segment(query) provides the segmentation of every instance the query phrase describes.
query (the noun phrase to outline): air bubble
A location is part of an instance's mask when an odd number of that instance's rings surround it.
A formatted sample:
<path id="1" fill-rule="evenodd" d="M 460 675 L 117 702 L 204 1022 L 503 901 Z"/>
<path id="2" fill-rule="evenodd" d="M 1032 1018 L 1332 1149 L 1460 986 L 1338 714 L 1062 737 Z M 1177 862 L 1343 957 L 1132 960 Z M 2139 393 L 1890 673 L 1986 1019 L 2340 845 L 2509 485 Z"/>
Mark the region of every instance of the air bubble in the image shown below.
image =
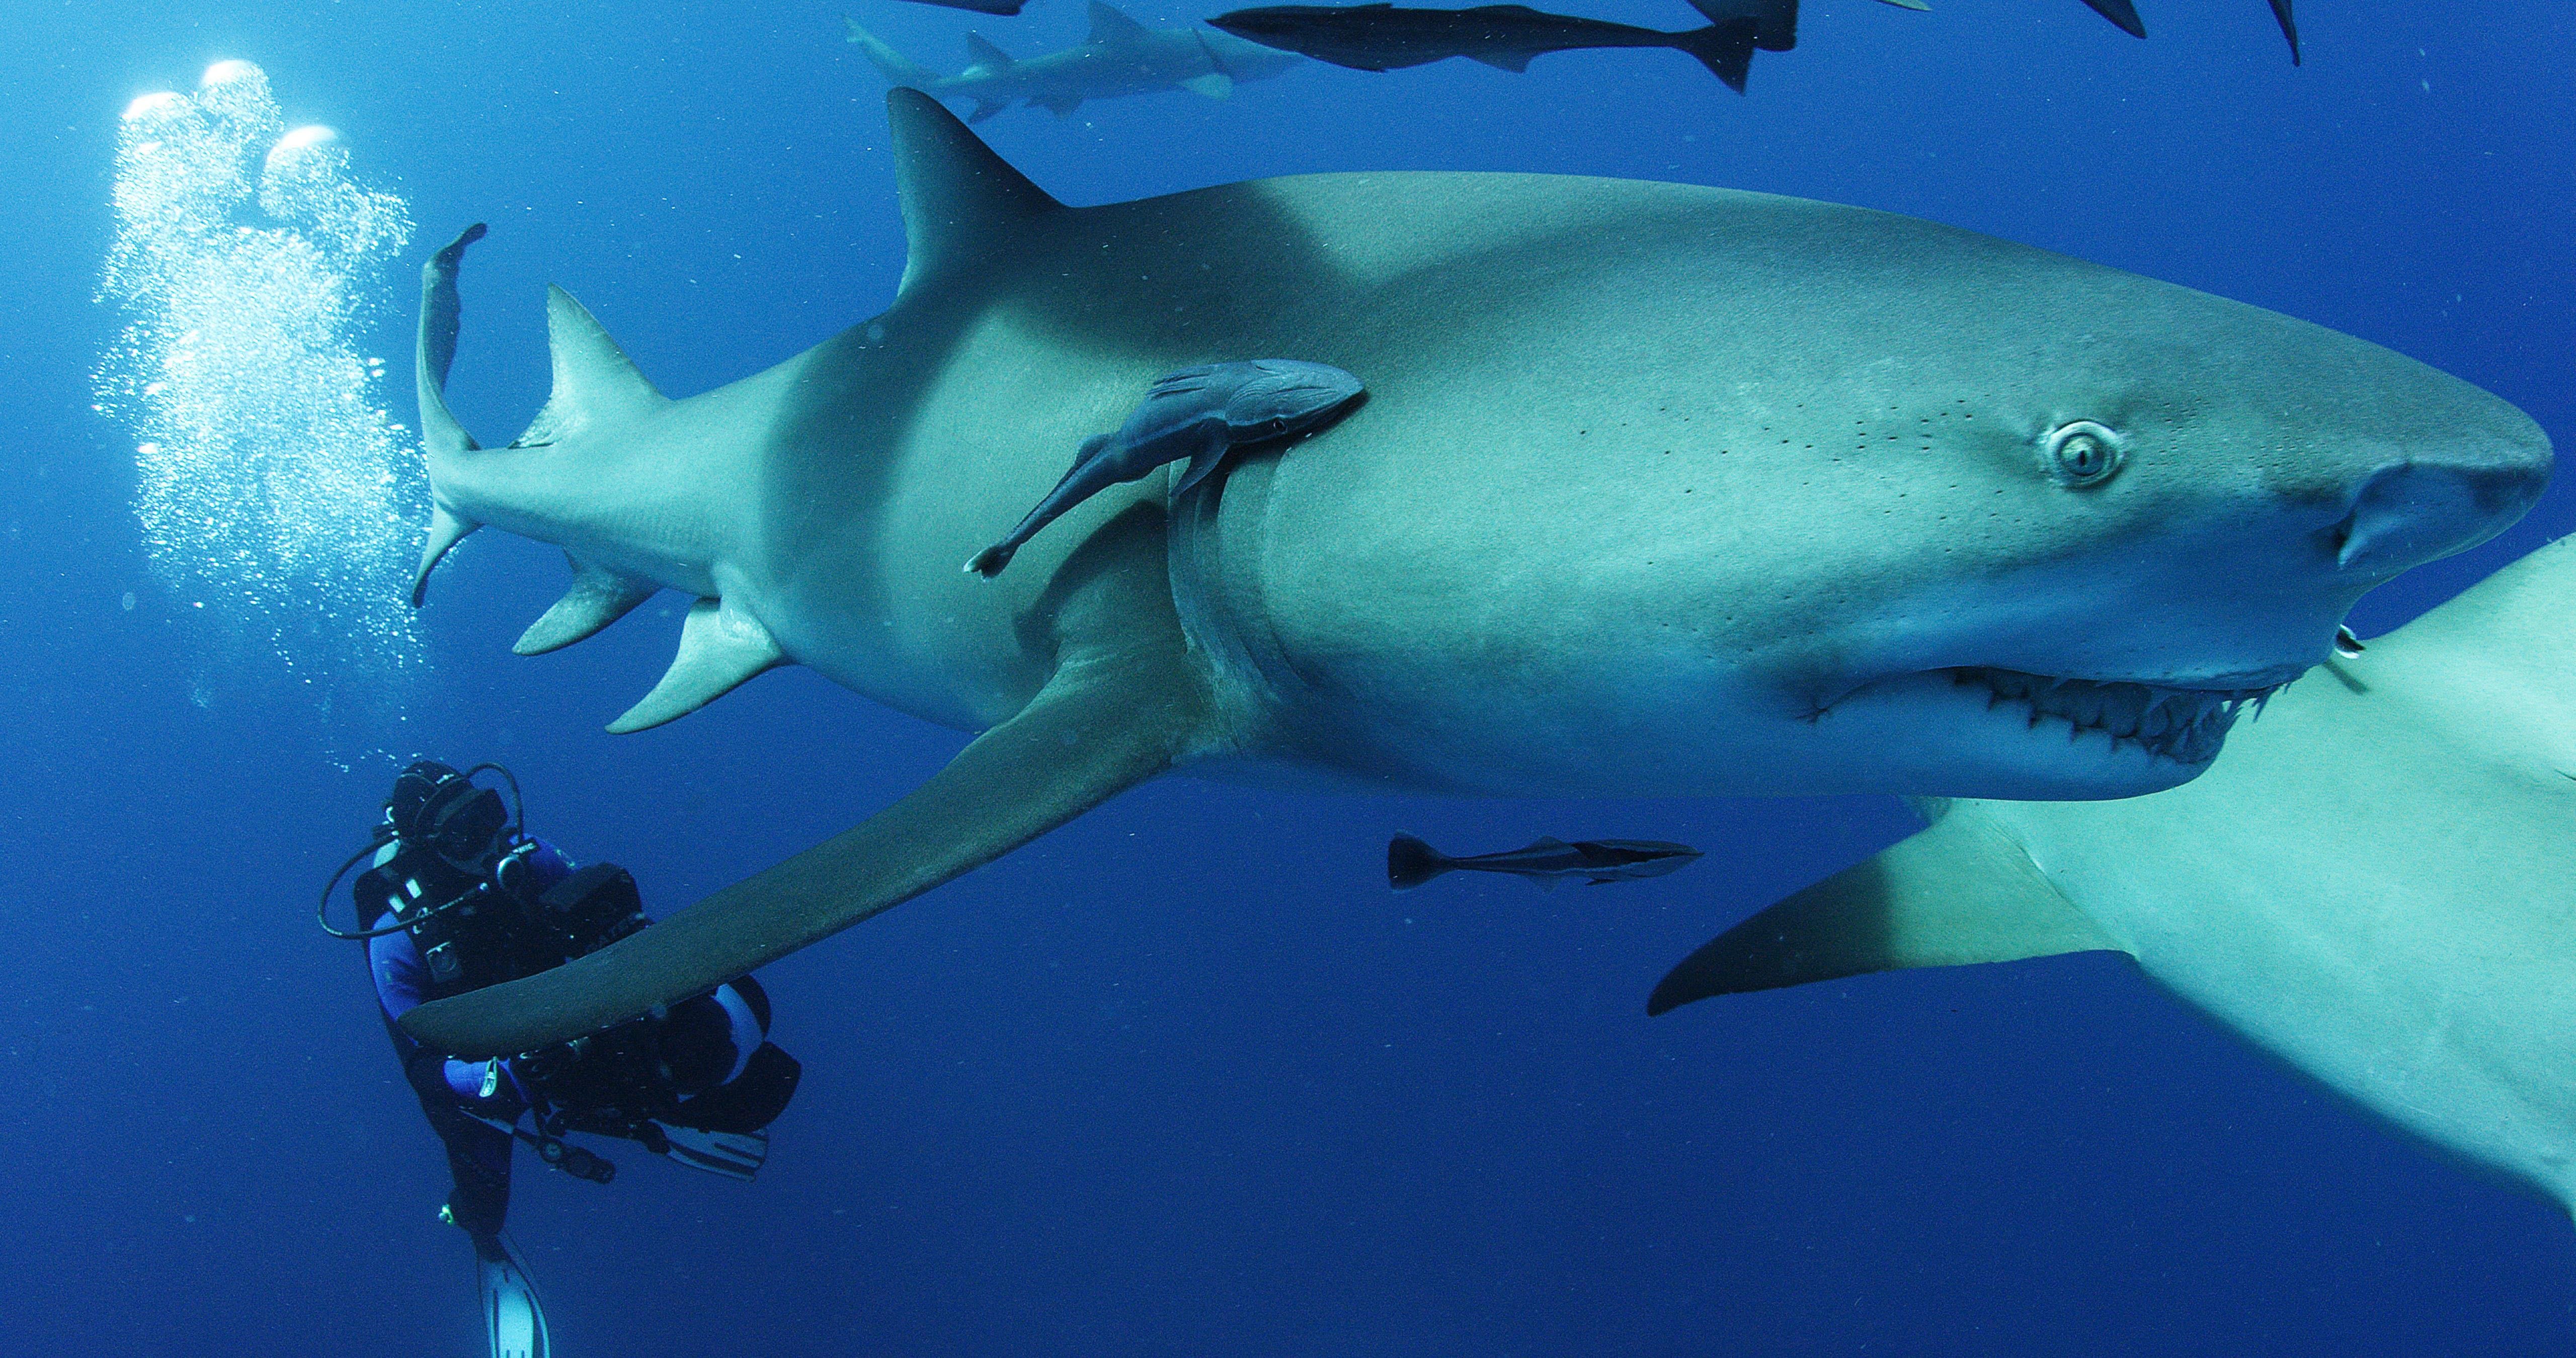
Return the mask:
<path id="1" fill-rule="evenodd" d="M 202 615 L 213 655 L 198 698 L 218 674 L 258 682 L 263 669 L 239 663 L 264 648 L 285 668 L 349 681 L 336 710 L 362 714 L 391 700 L 384 679 L 421 662 L 405 589 L 428 505 L 419 453 L 383 407 L 382 363 L 364 357 L 378 328 L 397 319 L 385 273 L 413 232 L 405 202 L 351 181 L 346 146 L 327 127 L 286 128 L 264 71 L 244 60 L 210 66 L 196 94 L 147 93 L 124 110 L 111 193 L 118 226 L 100 289 L 126 323 L 94 374 L 99 408 L 132 431 L 138 475 L 134 506 L 153 576 Z"/>

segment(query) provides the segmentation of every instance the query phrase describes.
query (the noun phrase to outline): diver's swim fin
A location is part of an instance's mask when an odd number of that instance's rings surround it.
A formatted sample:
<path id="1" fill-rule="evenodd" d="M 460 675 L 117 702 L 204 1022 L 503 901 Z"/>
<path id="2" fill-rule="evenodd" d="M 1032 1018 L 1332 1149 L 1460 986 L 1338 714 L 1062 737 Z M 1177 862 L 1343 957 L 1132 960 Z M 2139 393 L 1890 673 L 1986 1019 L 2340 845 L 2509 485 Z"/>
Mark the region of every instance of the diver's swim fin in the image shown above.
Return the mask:
<path id="1" fill-rule="evenodd" d="M 487 1328 L 491 1358 L 548 1358 L 550 1349 L 545 1319 L 534 1288 L 512 1252 L 496 1237 L 477 1245 L 480 1300 Z"/>
<path id="2" fill-rule="evenodd" d="M 747 1182 L 751 1181 L 765 1160 L 769 1140 L 765 1131 L 721 1132 L 656 1123 L 668 1147 L 663 1152 L 677 1164 Z"/>

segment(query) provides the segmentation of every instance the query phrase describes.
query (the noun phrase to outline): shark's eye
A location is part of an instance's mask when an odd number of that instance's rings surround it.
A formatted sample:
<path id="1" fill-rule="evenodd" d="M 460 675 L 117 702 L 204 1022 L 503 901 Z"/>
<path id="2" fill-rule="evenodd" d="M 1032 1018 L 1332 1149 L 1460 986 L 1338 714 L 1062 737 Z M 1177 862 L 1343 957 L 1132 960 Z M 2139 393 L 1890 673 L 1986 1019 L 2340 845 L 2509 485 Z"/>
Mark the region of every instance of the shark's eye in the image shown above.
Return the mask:
<path id="1" fill-rule="evenodd" d="M 2046 443 L 2046 466 L 2051 476 L 2061 484 L 2073 488 L 2087 488 L 2104 483 L 2117 473 L 2123 460 L 2117 437 L 2108 428 L 2092 421 L 2074 421 L 2051 432 Z"/>

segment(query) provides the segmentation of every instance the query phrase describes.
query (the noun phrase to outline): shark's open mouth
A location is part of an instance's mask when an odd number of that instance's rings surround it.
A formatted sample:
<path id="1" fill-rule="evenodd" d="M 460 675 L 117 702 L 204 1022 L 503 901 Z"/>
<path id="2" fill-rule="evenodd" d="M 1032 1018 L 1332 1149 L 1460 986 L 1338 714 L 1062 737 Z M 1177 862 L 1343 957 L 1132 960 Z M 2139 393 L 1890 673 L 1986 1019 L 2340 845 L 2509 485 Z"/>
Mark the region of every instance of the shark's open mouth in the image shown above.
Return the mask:
<path id="1" fill-rule="evenodd" d="M 1985 689 L 1990 709 L 2008 702 L 2019 704 L 2034 729 L 2049 717 L 2070 723 L 2070 741 L 2089 729 L 2104 732 L 2116 740 L 2134 741 L 2150 754 L 2193 766 L 2214 760 L 2235 720 L 2249 704 L 2257 710 L 2280 686 L 2233 689 L 2174 688 L 2141 683 L 2055 678 L 1986 667 L 1963 667 L 1947 671 L 1959 687 Z"/>

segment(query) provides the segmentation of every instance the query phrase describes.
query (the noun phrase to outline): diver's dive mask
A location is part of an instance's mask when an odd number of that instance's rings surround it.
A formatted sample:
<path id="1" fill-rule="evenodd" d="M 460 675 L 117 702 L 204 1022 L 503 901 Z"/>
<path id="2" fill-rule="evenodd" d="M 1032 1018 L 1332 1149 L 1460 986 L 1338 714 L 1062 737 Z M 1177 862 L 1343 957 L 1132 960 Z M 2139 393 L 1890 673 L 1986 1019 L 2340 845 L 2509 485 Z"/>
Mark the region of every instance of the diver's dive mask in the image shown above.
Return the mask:
<path id="1" fill-rule="evenodd" d="M 386 819 L 396 837 L 408 845 L 426 848 L 460 870 L 486 876 L 515 837 L 510 811 L 497 791 L 473 783 L 474 774 L 490 769 L 510 778 L 507 770 L 488 763 L 462 773 L 428 760 L 405 768 L 386 803 Z"/>

